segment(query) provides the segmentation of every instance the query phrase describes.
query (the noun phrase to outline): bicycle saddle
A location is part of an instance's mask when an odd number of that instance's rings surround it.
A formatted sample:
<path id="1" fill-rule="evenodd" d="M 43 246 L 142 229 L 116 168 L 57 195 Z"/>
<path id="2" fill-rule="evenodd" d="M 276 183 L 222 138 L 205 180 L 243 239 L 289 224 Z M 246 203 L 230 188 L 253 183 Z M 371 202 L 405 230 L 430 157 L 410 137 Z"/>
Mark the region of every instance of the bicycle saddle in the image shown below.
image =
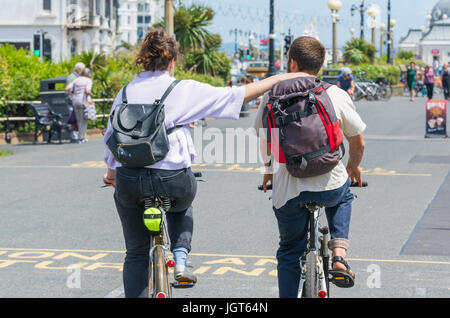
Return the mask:
<path id="1" fill-rule="evenodd" d="M 307 202 L 300 205 L 301 209 L 302 208 L 304 207 L 311 211 L 317 210 L 317 209 L 325 207 L 321 204 L 316 202 Z"/>

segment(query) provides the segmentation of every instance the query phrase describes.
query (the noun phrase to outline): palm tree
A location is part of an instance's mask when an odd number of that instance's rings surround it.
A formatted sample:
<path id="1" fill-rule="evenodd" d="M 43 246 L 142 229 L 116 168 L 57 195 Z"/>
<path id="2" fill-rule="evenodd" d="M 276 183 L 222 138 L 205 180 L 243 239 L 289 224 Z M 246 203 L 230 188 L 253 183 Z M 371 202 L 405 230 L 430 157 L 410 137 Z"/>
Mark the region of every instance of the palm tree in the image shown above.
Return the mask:
<path id="1" fill-rule="evenodd" d="M 181 5 L 174 13 L 174 31 L 177 41 L 180 45 L 180 50 L 183 54 L 190 50 L 194 50 L 195 51 L 211 45 L 211 42 L 214 41 L 214 37 L 207 29 L 214 17 L 214 12 L 211 8 L 196 4 L 192 4 L 188 9 L 185 5 Z M 162 21 L 152 25 L 155 27 L 160 27 L 165 28 L 165 23 Z"/>
<path id="2" fill-rule="evenodd" d="M 356 65 L 364 63 L 373 63 L 375 59 L 375 55 L 377 51 L 374 45 L 367 42 L 363 39 L 357 38 L 353 38 L 346 43 L 344 50 L 344 58 L 347 63 L 355 64 Z"/>

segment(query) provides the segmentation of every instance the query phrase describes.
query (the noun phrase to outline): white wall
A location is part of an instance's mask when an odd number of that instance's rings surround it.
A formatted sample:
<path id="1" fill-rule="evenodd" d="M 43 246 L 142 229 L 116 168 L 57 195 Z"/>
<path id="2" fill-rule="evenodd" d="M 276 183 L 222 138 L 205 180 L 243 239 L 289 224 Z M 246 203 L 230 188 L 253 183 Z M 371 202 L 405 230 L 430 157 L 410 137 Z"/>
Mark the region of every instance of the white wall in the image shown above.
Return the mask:
<path id="1" fill-rule="evenodd" d="M 430 65 L 433 61 L 433 57 L 432 50 L 434 49 L 438 49 L 439 51 L 439 60 L 441 64 L 445 63 L 449 63 L 450 59 L 449 57 L 450 49 L 450 43 L 446 44 L 440 43 L 441 44 L 423 43 L 421 44 L 422 48 L 422 59 L 426 64 Z"/>

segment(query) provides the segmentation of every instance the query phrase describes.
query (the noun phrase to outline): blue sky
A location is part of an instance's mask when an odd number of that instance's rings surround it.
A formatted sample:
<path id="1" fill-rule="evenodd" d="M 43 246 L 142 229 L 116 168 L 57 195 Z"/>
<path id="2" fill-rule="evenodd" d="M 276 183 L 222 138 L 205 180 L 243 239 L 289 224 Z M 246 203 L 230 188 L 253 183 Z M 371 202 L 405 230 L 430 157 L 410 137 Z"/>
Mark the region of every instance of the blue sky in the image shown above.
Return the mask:
<path id="1" fill-rule="evenodd" d="M 238 42 L 248 43 L 248 37 L 244 33 L 249 31 L 261 34 L 268 34 L 269 24 L 267 15 L 269 11 L 269 0 L 182 0 L 183 3 L 188 4 L 195 2 L 208 5 L 214 8 L 216 12 L 216 16 L 211 27 L 212 32 L 221 34 L 224 43 L 234 42 L 234 35 L 229 34 L 231 29 L 237 28 L 243 31 L 242 36 L 238 36 Z M 277 33 L 287 32 L 289 26 L 294 35 L 298 36 L 302 34 L 306 23 L 310 22 L 312 17 L 316 17 L 318 28 L 319 38 L 327 47 L 331 47 L 332 36 L 330 11 L 327 6 L 328 0 L 275 0 L 275 9 L 278 13 L 275 23 Z M 409 28 L 417 28 L 426 24 L 426 12 L 430 12 L 438 0 L 392 0 L 392 17 L 397 23 L 394 29 L 394 38 L 397 42 L 401 37 L 406 35 Z M 355 36 L 359 36 L 360 15 L 358 11 L 351 17 L 351 8 L 353 4 L 359 6 L 362 0 L 340 0 L 344 3 L 339 13 L 341 21 L 338 26 L 338 41 L 340 47 L 351 38 L 350 29 L 355 28 Z M 387 0 L 365 0 L 367 8 L 372 4 L 380 6 L 381 12 L 379 19 L 382 23 L 387 24 Z M 371 37 L 371 32 L 367 23 L 366 23 L 365 38 L 370 41 Z M 365 17 L 366 22 L 370 19 L 366 12 Z M 379 33 L 377 33 L 377 47 L 379 43 Z"/>

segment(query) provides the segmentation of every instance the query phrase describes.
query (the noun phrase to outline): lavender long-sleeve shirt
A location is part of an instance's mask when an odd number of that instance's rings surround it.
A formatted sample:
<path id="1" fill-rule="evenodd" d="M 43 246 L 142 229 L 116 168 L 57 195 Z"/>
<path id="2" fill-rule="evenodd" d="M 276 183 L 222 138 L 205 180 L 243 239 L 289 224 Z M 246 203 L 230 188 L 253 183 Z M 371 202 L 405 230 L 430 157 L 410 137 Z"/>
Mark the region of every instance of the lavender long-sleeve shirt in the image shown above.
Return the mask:
<path id="1" fill-rule="evenodd" d="M 165 101 L 165 124 L 167 129 L 177 125 L 187 125 L 192 122 L 208 117 L 215 118 L 238 119 L 245 95 L 245 87 L 215 87 L 192 80 L 183 80 L 175 87 Z M 166 72 L 143 72 L 136 76 L 134 80 L 127 86 L 127 96 L 129 104 L 152 104 L 156 99 L 160 99 L 168 87 L 175 79 Z M 189 128 L 185 126 L 168 135 L 170 150 L 164 159 L 146 168 L 153 168 L 169 170 L 175 170 L 190 167 L 196 155 L 194 146 Z M 104 136 L 105 146 L 104 160 L 109 168 L 114 169 L 122 165 L 116 161 L 106 143 L 112 133 L 111 121 L 108 121 L 108 126 Z M 122 100 L 122 89 L 118 94 L 112 106 L 111 113 Z"/>

